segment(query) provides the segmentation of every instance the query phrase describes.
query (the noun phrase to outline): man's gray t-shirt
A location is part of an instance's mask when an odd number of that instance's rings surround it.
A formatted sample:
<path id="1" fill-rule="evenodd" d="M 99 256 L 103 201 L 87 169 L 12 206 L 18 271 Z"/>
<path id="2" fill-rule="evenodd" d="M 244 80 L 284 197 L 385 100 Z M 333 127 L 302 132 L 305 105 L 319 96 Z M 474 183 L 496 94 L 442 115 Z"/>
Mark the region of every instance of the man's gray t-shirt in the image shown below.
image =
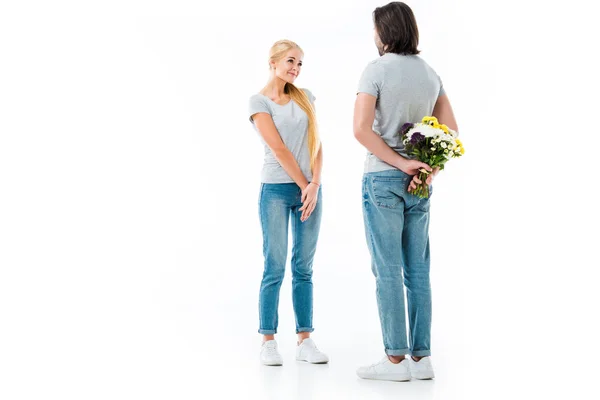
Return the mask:
<path id="1" fill-rule="evenodd" d="M 308 182 L 312 180 L 312 172 L 310 166 L 310 155 L 308 145 L 308 116 L 292 99 L 284 105 L 279 105 L 263 94 L 254 94 L 249 101 L 249 116 L 255 130 L 259 132 L 252 119 L 252 115 L 262 112 L 270 114 L 283 142 L 293 155 Z M 260 138 L 264 146 L 264 162 L 261 174 L 261 183 L 293 183 L 294 181 L 278 162 L 271 150 L 259 133 Z M 309 90 L 303 89 L 313 105 L 315 98 Z"/>
<path id="2" fill-rule="evenodd" d="M 442 95 L 444 91 L 441 80 L 435 72 L 426 62 L 416 55 L 403 55 L 388 53 L 368 64 L 360 79 L 358 87 L 358 93 L 366 93 L 377 97 L 375 118 L 373 126 L 374 132 L 381 136 L 388 145 L 402 156 L 408 158 L 415 158 L 407 155 L 398 133 L 402 125 L 407 122 L 420 122 L 424 116 L 431 116 L 438 97 Z M 364 172 L 377 172 L 396 168 L 381 160 L 369 152 L 365 162 Z"/>

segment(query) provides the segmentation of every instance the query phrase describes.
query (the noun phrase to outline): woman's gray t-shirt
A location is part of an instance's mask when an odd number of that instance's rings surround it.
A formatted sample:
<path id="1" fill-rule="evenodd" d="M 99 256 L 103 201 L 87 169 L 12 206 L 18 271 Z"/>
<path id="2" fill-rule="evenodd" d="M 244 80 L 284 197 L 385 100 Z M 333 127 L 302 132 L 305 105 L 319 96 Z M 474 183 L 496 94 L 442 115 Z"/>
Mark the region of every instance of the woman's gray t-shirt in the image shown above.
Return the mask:
<path id="1" fill-rule="evenodd" d="M 293 155 L 307 180 L 311 182 L 312 176 L 308 143 L 308 116 L 292 99 L 284 105 L 279 105 L 263 94 L 254 94 L 249 101 L 249 116 L 254 128 L 258 132 L 252 118 L 253 114 L 264 112 L 271 116 L 283 142 Z M 261 183 L 293 183 L 294 181 L 286 172 L 277 160 L 269 147 L 259 133 L 259 137 L 264 145 L 264 162 L 261 174 Z M 313 105 L 315 98 L 309 90 L 303 89 Z"/>
<path id="2" fill-rule="evenodd" d="M 387 53 L 367 65 L 360 79 L 357 93 L 367 93 L 377 98 L 375 119 L 373 129 L 390 147 L 404 157 L 409 158 L 415 158 L 407 154 L 398 134 L 402 125 L 407 122 L 415 123 L 421 121 L 424 116 L 431 116 L 438 97 L 444 94 L 443 86 L 440 78 L 430 66 L 422 59 L 415 55 L 400 55 L 392 53 Z M 369 151 L 364 166 L 364 172 L 376 172 L 395 168 L 381 160 Z"/>

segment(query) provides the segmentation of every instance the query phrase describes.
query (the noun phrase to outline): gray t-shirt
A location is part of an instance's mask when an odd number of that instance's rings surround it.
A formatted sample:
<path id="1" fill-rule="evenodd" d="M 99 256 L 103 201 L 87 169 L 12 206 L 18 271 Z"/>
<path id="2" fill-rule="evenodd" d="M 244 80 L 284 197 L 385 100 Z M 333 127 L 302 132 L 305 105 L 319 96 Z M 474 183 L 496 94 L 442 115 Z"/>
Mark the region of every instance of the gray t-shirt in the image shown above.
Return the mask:
<path id="1" fill-rule="evenodd" d="M 286 105 L 280 105 L 274 102 L 268 97 L 261 94 L 254 94 L 249 101 L 249 116 L 255 130 L 258 131 L 251 117 L 255 114 L 262 112 L 270 114 L 283 142 L 293 155 L 299 166 L 302 172 L 309 182 L 312 178 L 312 172 L 310 166 L 310 155 L 308 145 L 308 116 L 292 99 Z M 264 145 L 264 162 L 261 175 L 261 183 L 293 183 L 294 181 L 286 172 L 276 159 L 271 150 L 259 133 L 259 137 Z M 303 89 L 310 101 L 314 104 L 315 96 L 307 89 Z"/>
<path id="2" fill-rule="evenodd" d="M 398 134 L 402 125 L 407 122 L 420 122 L 424 116 L 431 116 L 438 97 L 445 93 L 440 78 L 426 62 L 416 55 L 400 55 L 392 53 L 387 53 L 368 64 L 361 77 L 358 87 L 358 93 L 366 93 L 377 97 L 375 118 L 373 129 L 389 146 L 401 155 L 407 158 L 415 158 L 408 156 Z M 369 152 L 365 161 L 364 172 L 376 172 L 395 168 L 381 160 Z"/>

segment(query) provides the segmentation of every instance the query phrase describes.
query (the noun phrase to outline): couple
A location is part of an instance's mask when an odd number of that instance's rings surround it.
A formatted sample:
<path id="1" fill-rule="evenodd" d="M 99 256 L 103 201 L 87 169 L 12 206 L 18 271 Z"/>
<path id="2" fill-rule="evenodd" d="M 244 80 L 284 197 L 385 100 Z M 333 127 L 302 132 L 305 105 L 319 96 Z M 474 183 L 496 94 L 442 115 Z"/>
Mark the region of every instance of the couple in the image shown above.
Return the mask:
<path id="1" fill-rule="evenodd" d="M 378 363 L 356 370 L 361 378 L 400 381 L 434 378 L 430 356 L 431 306 L 429 243 L 428 231 L 430 202 L 409 193 L 421 182 L 416 175 L 421 167 L 431 171 L 429 166 L 408 156 L 396 133 L 405 122 L 419 122 L 425 116 L 432 115 L 452 129 L 458 131 L 450 104 L 437 74 L 418 55 L 418 30 L 412 10 L 405 3 L 393 2 L 374 10 L 375 41 L 380 57 L 368 64 L 359 81 L 354 113 L 354 135 L 368 151 L 362 185 L 365 234 L 372 261 L 372 271 L 376 279 L 376 294 L 386 356 Z M 312 264 L 318 238 L 322 209 L 321 172 L 323 163 L 323 153 L 317 130 L 313 93 L 306 89 L 299 89 L 293 84 L 301 71 L 303 54 L 298 44 L 286 40 L 275 42 L 269 54 L 270 80 L 261 92 L 251 97 L 249 107 L 250 120 L 265 144 L 265 159 L 262 171 L 259 208 L 263 239 L 264 269 L 259 298 L 259 333 L 263 335 L 261 362 L 266 365 L 283 365 L 274 336 L 277 332 L 279 291 L 284 276 L 288 246 L 288 225 L 291 218 L 293 244 L 292 251 L 293 301 L 298 339 L 295 359 L 312 363 L 328 363 L 329 357 L 319 350 L 310 336 L 312 330 Z M 408 320 L 408 341 L 405 315 L 404 286 L 407 292 Z M 437 171 L 429 175 L 428 185 Z"/>

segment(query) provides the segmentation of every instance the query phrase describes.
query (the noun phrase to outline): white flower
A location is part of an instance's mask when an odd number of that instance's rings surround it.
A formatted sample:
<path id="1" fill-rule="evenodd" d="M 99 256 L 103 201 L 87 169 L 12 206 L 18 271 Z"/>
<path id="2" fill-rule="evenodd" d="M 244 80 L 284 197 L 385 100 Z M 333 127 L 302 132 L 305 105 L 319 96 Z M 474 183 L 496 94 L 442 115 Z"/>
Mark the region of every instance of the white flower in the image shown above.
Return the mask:
<path id="1" fill-rule="evenodd" d="M 419 123 L 418 123 L 408 132 L 420 132 L 423 136 L 428 137 L 434 137 L 440 132 L 444 132 L 439 129 L 433 127 L 427 124 Z"/>
<path id="2" fill-rule="evenodd" d="M 431 147 L 431 150 L 434 151 L 436 150 L 436 147 Z"/>
<path id="3" fill-rule="evenodd" d="M 446 143 L 445 142 L 441 142 L 440 146 L 445 149 L 448 147 Z"/>

